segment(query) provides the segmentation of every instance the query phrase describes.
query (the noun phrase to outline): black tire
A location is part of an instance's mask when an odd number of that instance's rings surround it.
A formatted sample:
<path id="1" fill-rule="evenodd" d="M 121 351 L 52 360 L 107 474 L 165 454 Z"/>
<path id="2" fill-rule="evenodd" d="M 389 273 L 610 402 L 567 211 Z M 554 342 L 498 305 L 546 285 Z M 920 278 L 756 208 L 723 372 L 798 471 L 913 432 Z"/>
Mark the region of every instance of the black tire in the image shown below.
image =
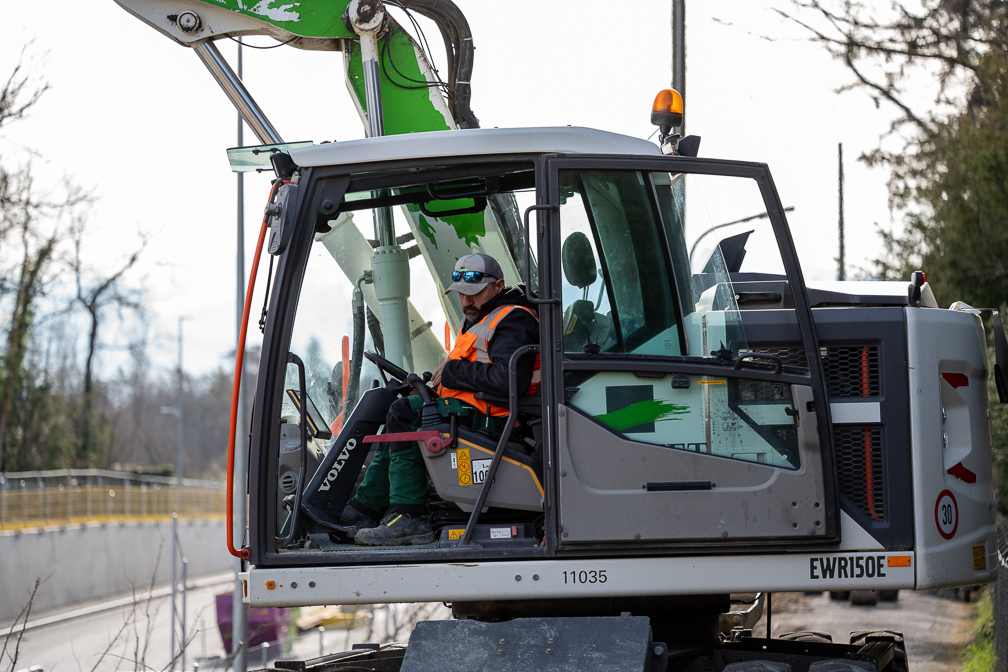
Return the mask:
<path id="1" fill-rule="evenodd" d="M 871 606 L 876 606 L 878 599 L 877 591 L 859 591 L 850 591 L 850 602 L 852 605 Z"/>
<path id="2" fill-rule="evenodd" d="M 781 640 L 811 643 L 833 643 L 832 636 L 828 633 L 816 631 L 797 631 L 795 632 L 787 633 L 776 638 Z"/>
<path id="3" fill-rule="evenodd" d="M 864 662 L 841 659 L 833 659 L 829 660 L 822 660 L 814 661 L 808 668 L 809 672 L 865 672 Z"/>
<path id="4" fill-rule="evenodd" d="M 879 590 L 878 593 L 878 599 L 881 601 L 890 602 L 894 602 L 898 601 L 899 590 Z"/>
<path id="5" fill-rule="evenodd" d="M 830 591 L 829 594 L 831 600 L 838 601 L 845 601 L 849 600 L 850 592 L 848 591 Z"/>
<path id="6" fill-rule="evenodd" d="M 789 663 L 773 661 L 749 660 L 729 664 L 724 668 L 724 672 L 791 672 L 792 669 Z"/>
<path id="7" fill-rule="evenodd" d="M 863 646 L 869 637 L 884 637 L 891 638 L 894 642 L 896 647 L 895 656 L 892 662 L 888 668 L 881 672 L 908 672 L 909 668 L 904 639 L 901 632 L 888 630 L 867 630 L 852 632 L 850 636 L 850 645 Z"/>

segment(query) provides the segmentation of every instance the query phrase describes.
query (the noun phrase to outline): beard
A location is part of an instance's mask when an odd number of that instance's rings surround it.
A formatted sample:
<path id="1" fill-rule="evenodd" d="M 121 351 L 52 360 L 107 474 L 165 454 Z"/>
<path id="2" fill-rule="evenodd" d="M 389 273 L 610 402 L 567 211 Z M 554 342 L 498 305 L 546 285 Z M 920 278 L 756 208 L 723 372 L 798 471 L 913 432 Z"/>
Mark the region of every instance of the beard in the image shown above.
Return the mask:
<path id="1" fill-rule="evenodd" d="M 478 322 L 481 310 L 476 307 L 469 307 L 464 309 L 464 314 L 466 318 L 470 323 L 474 323 Z"/>

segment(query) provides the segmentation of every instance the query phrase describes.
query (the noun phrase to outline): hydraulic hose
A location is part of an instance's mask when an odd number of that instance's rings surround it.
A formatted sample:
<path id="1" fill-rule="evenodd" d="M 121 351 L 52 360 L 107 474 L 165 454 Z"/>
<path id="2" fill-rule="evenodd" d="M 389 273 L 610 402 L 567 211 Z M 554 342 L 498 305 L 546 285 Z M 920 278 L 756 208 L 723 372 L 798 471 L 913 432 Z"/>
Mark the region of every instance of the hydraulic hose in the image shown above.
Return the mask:
<path id="1" fill-rule="evenodd" d="M 470 107 L 471 91 L 470 83 L 474 59 L 474 48 L 471 30 L 463 13 L 451 0 L 399 0 L 395 4 L 416 12 L 434 21 L 442 35 L 447 55 L 449 79 L 448 83 L 451 94 L 449 98 L 449 106 L 453 117 L 460 128 L 479 128 L 479 122 Z"/>
<path id="2" fill-rule="evenodd" d="M 380 321 L 372 310 L 368 307 L 366 310 L 366 321 L 374 343 L 377 353 L 383 357 L 385 356 L 384 341 L 383 333 Z"/>
<path id="3" fill-rule="evenodd" d="M 350 365 L 350 373 L 343 415 L 345 422 L 355 406 L 358 399 L 360 378 L 362 366 L 364 342 L 364 331 L 366 327 L 365 304 L 360 286 L 364 279 L 363 275 L 358 281 L 354 291 L 352 304 L 353 312 L 353 347 Z"/>
<path id="4" fill-rule="evenodd" d="M 247 287 L 239 336 L 232 394 L 228 448 L 226 513 L 227 523 L 227 545 L 230 555 L 247 560 L 250 556 L 248 548 L 237 549 L 234 544 L 233 514 L 234 502 L 234 460 L 237 425 L 237 417 L 247 331 L 253 293 L 259 263 L 268 227 L 265 213 L 252 262 L 249 281 Z M 282 181 L 278 179 L 273 183 L 267 204 L 271 203 Z"/>

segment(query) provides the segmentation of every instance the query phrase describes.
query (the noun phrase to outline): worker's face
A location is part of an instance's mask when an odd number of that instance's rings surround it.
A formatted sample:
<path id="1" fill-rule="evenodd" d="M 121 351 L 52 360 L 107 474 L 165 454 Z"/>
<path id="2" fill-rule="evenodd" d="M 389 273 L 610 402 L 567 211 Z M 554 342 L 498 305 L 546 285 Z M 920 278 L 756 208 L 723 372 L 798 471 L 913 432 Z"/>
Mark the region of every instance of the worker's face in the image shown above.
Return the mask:
<path id="1" fill-rule="evenodd" d="M 489 284 L 478 293 L 474 295 L 467 295 L 459 293 L 460 303 L 467 319 L 471 322 L 475 322 L 479 319 L 482 306 L 484 305 L 504 289 L 505 285 L 504 280 L 501 279 Z"/>

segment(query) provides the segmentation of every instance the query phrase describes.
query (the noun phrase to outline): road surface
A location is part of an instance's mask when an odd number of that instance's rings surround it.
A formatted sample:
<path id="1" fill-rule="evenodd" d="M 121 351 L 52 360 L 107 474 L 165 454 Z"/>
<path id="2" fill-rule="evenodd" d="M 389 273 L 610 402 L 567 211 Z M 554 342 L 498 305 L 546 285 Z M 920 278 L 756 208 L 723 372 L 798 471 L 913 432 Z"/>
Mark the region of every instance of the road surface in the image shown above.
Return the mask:
<path id="1" fill-rule="evenodd" d="M 170 633 L 171 603 L 168 597 L 134 601 L 124 596 L 117 600 L 78 607 L 62 612 L 75 617 L 62 619 L 59 612 L 33 615 L 17 650 L 17 662 L 12 667 L 10 656 L 17 645 L 17 630 L 8 638 L 11 624 L 4 624 L 0 634 L 0 649 L 7 638 L 7 652 L 0 660 L 0 670 L 24 670 L 37 665 L 45 672 L 97 672 L 140 669 L 167 670 L 172 658 Z M 321 634 L 317 631 L 304 632 L 282 656 L 287 659 L 305 659 L 317 657 L 321 650 L 328 653 L 350 649 L 357 642 L 407 641 L 414 621 L 450 618 L 450 612 L 439 603 L 419 605 L 380 605 L 372 608 L 372 617 L 366 626 L 349 631 L 331 629 Z M 197 661 L 201 670 L 226 669 L 223 644 L 216 623 L 215 595 L 230 590 L 232 583 L 228 580 L 188 590 L 186 670 L 191 670 Z M 248 653 L 249 670 L 262 667 L 263 653 L 256 648 Z M 275 646 L 266 651 L 272 661 L 279 652 Z M 129 603 L 109 608 L 102 607 L 118 602 Z M 180 660 L 174 669 L 181 670 Z"/>
<path id="2" fill-rule="evenodd" d="M 959 672 L 962 668 L 961 653 L 971 640 L 970 626 L 973 604 L 954 600 L 951 591 L 937 591 L 925 592 L 901 591 L 897 602 L 880 602 L 875 606 L 855 606 L 845 602 L 830 600 L 828 593 L 809 595 L 798 593 L 777 594 L 773 596 L 772 628 L 775 637 L 785 633 L 806 630 L 829 632 L 836 643 L 847 643 L 851 631 L 874 629 L 898 630 L 904 634 L 912 672 Z M 756 636 L 766 636 L 766 614 L 753 630 Z"/>

